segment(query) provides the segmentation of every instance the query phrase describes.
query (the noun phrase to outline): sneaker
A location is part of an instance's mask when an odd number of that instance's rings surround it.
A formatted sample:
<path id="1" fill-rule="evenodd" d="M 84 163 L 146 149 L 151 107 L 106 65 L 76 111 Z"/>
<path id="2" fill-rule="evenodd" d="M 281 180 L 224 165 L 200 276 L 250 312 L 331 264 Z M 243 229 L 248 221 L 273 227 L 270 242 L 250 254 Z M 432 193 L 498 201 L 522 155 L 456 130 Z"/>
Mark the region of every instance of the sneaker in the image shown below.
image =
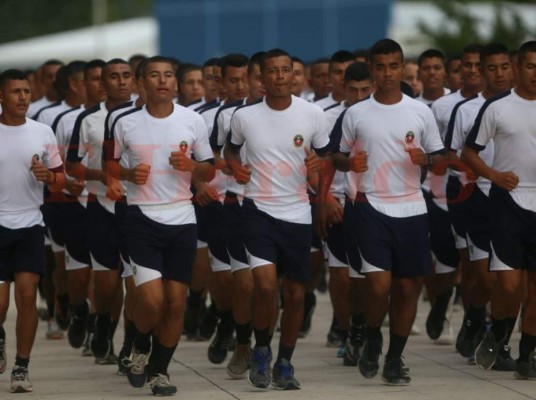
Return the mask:
<path id="1" fill-rule="evenodd" d="M 340 347 L 342 343 L 342 340 L 340 334 L 335 326 L 332 326 L 329 331 L 327 335 L 327 337 L 326 346 L 335 348 L 336 347 Z"/>
<path id="2" fill-rule="evenodd" d="M 19 393 L 32 392 L 33 388 L 32 384 L 29 379 L 28 368 L 15 365 L 12 371 L 11 376 L 11 384 L 10 391 L 13 393 Z"/>
<path id="3" fill-rule="evenodd" d="M 475 351 L 475 361 L 478 366 L 484 369 L 488 369 L 492 368 L 496 361 L 501 347 L 501 343 L 496 341 L 493 331 L 488 331 L 484 338 L 478 346 Z"/>
<path id="4" fill-rule="evenodd" d="M 83 348 L 81 354 L 84 357 L 88 357 L 93 356 L 93 355 L 90 348 L 90 342 L 93 334 L 91 333 L 90 333 L 86 335 L 86 339 L 83 345 Z"/>
<path id="5" fill-rule="evenodd" d="M 493 370 L 500 371 L 516 371 L 517 366 L 516 361 L 512 358 L 510 353 L 511 349 L 510 346 L 505 345 L 498 353 L 496 361 L 492 367 Z"/>
<path id="6" fill-rule="evenodd" d="M 69 343 L 73 348 L 77 349 L 83 346 L 85 341 L 87 337 L 87 328 L 86 330 L 87 322 L 87 318 L 81 318 L 75 315 L 73 315 L 71 319 L 71 323 L 69 324 L 67 332 Z"/>
<path id="7" fill-rule="evenodd" d="M 188 304 L 187 305 L 184 316 L 184 323 L 183 332 L 186 336 L 188 340 L 196 340 L 199 338 L 198 327 L 199 323 L 198 323 L 200 316 L 201 312 L 201 308 L 206 308 L 202 302 L 202 307 L 194 307 Z"/>
<path id="8" fill-rule="evenodd" d="M 95 326 L 95 330 L 92 338 L 90 342 L 90 347 L 93 355 L 95 358 L 106 359 L 110 353 L 111 349 L 110 343 L 111 319 L 109 316 L 105 316 L 99 315 L 96 320 Z"/>
<path id="9" fill-rule="evenodd" d="M 7 364 L 7 358 L 5 344 L 5 339 L 0 339 L 0 374 L 4 372 L 6 368 Z"/>
<path id="10" fill-rule="evenodd" d="M 452 345 L 454 342 L 454 336 L 452 328 L 448 319 L 445 319 L 443 325 L 442 333 L 441 334 L 438 338 L 438 339 L 434 341 L 435 344 L 442 345 Z"/>
<path id="11" fill-rule="evenodd" d="M 231 378 L 238 379 L 244 378 L 247 372 L 250 367 L 251 349 L 249 344 L 237 344 L 234 352 L 232 357 L 229 362 L 226 369 L 228 374 Z"/>
<path id="12" fill-rule="evenodd" d="M 118 362 L 118 356 L 114 354 L 113 344 L 110 340 L 110 350 L 108 355 L 104 358 L 95 358 L 95 364 L 102 365 L 116 365 Z"/>
<path id="13" fill-rule="evenodd" d="M 47 322 L 47 327 L 46 338 L 52 340 L 56 340 L 63 339 L 64 335 L 64 333 L 58 326 L 55 320 L 50 318 Z"/>
<path id="14" fill-rule="evenodd" d="M 409 385 L 411 379 L 408 374 L 408 370 L 401 358 L 396 358 L 394 359 L 386 359 L 384 365 L 382 376 L 382 380 L 389 385 Z"/>
<path id="15" fill-rule="evenodd" d="M 364 337 L 366 326 L 365 324 L 357 325 L 351 324 L 350 327 L 348 337 L 345 344 L 345 352 L 343 360 L 343 365 L 348 366 L 356 366 L 362 350 L 364 343 Z"/>
<path id="16" fill-rule="evenodd" d="M 377 373 L 379 369 L 379 357 L 382 351 L 383 341 L 381 340 L 371 340 L 367 339 L 365 342 L 362 354 L 358 362 L 358 366 L 361 373 L 365 378 L 373 378 Z"/>
<path id="17" fill-rule="evenodd" d="M 258 347 L 257 346 L 253 348 L 251 353 L 250 368 L 248 376 L 248 381 L 252 386 L 260 388 L 267 388 L 270 384 L 272 380 L 271 372 L 269 362 L 271 358 L 271 351 L 270 347 L 266 346 L 262 346 Z"/>
<path id="18" fill-rule="evenodd" d="M 120 376 L 126 376 L 129 367 L 128 366 L 131 362 L 130 358 L 130 354 L 128 353 L 122 348 L 117 359 L 118 370 L 117 374 Z"/>
<path id="19" fill-rule="evenodd" d="M 336 357 L 339 358 L 343 358 L 345 357 L 346 345 L 344 342 L 338 349 L 337 347 Z"/>
<path id="20" fill-rule="evenodd" d="M 289 361 L 285 359 L 281 359 L 280 361 L 275 363 L 273 369 L 273 375 L 271 383 L 271 386 L 279 390 L 298 390 L 302 388 L 299 382 L 294 376 L 294 368 Z"/>
<path id="21" fill-rule="evenodd" d="M 525 362 L 517 360 L 516 365 L 515 376 L 517 379 L 521 379 L 525 380 L 530 379 L 536 379 L 536 353 L 532 352 L 529 357 L 529 362 Z"/>
<path id="22" fill-rule="evenodd" d="M 47 321 L 50 318 L 46 301 L 42 298 L 41 298 L 37 307 L 38 318 L 43 321 Z"/>
<path id="23" fill-rule="evenodd" d="M 456 341 L 456 348 L 459 353 L 464 357 L 470 357 L 474 355 L 476 348 L 479 344 L 483 338 L 482 329 L 472 326 L 472 321 L 464 319 L 460 332 Z"/>
<path id="24" fill-rule="evenodd" d="M 411 328 L 410 335 L 415 336 L 417 336 L 421 334 L 421 330 L 414 322 Z"/>
<path id="25" fill-rule="evenodd" d="M 233 341 L 233 337 L 232 332 L 228 334 L 222 334 L 218 325 L 218 330 L 211 343 L 208 349 L 208 358 L 211 363 L 216 364 L 220 364 L 224 362 L 227 356 L 230 343 Z"/>
<path id="26" fill-rule="evenodd" d="M 426 322 L 426 330 L 429 337 L 433 340 L 438 340 L 442 334 L 444 330 L 445 326 L 445 321 L 450 328 L 450 320 L 452 312 L 452 305 L 454 297 L 452 292 L 449 299 L 446 304 L 441 304 L 437 301 L 435 301 L 430 310 Z"/>
<path id="27" fill-rule="evenodd" d="M 305 338 L 309 333 L 311 329 L 312 323 L 312 319 L 314 312 L 316 308 L 316 297 L 313 292 L 310 296 L 305 297 L 309 299 L 304 304 L 304 311 L 302 323 L 299 333 L 298 338 Z"/>
<path id="28" fill-rule="evenodd" d="M 144 386 L 147 380 L 147 363 L 149 354 L 140 353 L 134 348 L 131 356 L 131 360 L 128 365 L 127 376 L 130 384 L 134 387 L 140 388 Z"/>
<path id="29" fill-rule="evenodd" d="M 199 340 L 209 340 L 214 334 L 219 321 L 219 318 L 215 311 L 215 306 L 211 305 L 210 307 L 206 309 L 203 315 L 199 324 Z"/>
<path id="30" fill-rule="evenodd" d="M 171 396 L 177 393 L 177 387 L 171 384 L 169 380 L 169 376 L 165 374 L 158 374 L 150 378 L 149 383 L 151 389 L 154 395 L 159 396 Z"/>

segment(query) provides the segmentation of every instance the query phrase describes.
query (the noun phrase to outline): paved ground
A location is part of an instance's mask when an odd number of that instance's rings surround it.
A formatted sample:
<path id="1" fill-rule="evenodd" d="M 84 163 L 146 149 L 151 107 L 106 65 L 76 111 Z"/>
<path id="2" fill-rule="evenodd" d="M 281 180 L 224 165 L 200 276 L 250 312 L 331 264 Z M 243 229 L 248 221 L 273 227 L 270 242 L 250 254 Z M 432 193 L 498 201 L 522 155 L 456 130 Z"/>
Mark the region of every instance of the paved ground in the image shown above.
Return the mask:
<path id="1" fill-rule="evenodd" d="M 287 392 L 255 389 L 244 380 L 233 380 L 228 377 L 223 366 L 210 365 L 206 355 L 208 342 L 181 342 L 169 370 L 172 382 L 178 386 L 179 392 L 175 397 L 192 400 L 233 399 L 258 399 L 262 400 L 281 399 L 348 399 L 352 398 L 381 400 L 471 399 L 506 399 L 510 400 L 536 399 L 536 381 L 521 381 L 514 378 L 512 373 L 485 371 L 469 365 L 455 352 L 453 347 L 435 345 L 424 335 L 424 322 L 428 306 L 421 302 L 417 323 L 423 332 L 420 336 L 411 336 L 405 353 L 406 363 L 411 369 L 412 384 L 406 387 L 390 387 L 383 384 L 379 377 L 369 380 L 364 379 L 355 367 L 343 367 L 341 359 L 336 358 L 334 349 L 325 347 L 325 338 L 331 318 L 330 303 L 327 295 L 319 295 L 317 308 L 313 322 L 313 331 L 307 338 L 300 340 L 293 360 L 296 370 L 296 376 L 302 383 L 302 391 Z M 45 339 L 46 323 L 40 323 L 30 365 L 30 374 L 34 387 L 34 392 L 30 394 L 9 394 L 9 375 L 14 359 L 14 302 L 5 325 L 7 333 L 8 369 L 0 378 L 0 400 L 7 400 L 25 398 L 59 400 L 81 400 L 143 398 L 150 396 L 150 388 L 138 389 L 130 387 L 125 377 L 116 376 L 116 366 L 96 366 L 91 358 L 81 358 L 79 350 L 70 349 L 66 339 L 51 342 Z M 513 337 L 513 355 L 517 358 L 517 346 L 520 334 L 516 332 Z M 453 315 L 454 326 L 458 327 L 463 316 L 458 312 Z M 118 329 L 116 336 L 116 349 L 120 346 L 123 331 Z M 386 331 L 383 337 L 388 338 Z"/>

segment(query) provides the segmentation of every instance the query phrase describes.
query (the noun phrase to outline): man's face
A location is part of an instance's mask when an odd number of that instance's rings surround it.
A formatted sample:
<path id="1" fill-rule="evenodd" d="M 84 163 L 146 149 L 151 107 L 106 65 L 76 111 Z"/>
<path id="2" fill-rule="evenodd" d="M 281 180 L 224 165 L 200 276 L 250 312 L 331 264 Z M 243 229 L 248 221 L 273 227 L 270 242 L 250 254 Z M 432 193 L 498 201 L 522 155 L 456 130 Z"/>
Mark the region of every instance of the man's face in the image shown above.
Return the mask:
<path id="1" fill-rule="evenodd" d="M 72 92 L 76 94 L 78 101 L 82 104 L 86 102 L 87 97 L 83 72 L 79 72 L 69 77 L 69 85 Z"/>
<path id="2" fill-rule="evenodd" d="M 214 66 L 208 66 L 203 68 L 203 84 L 205 91 L 205 97 L 208 103 L 209 102 L 215 99 L 220 95 L 221 87 L 221 68 Z"/>
<path id="3" fill-rule="evenodd" d="M 373 91 L 373 82 L 369 79 L 364 79 L 366 80 L 358 81 L 351 80 L 345 83 L 345 92 L 347 105 L 351 106 L 367 98 Z"/>
<path id="4" fill-rule="evenodd" d="M 102 69 L 99 67 L 98 67 L 87 70 L 85 73 L 85 77 L 84 81 L 86 90 L 87 103 L 92 104 L 96 104 L 106 100 L 106 93 L 101 77 Z"/>
<path id="5" fill-rule="evenodd" d="M 461 60 L 461 67 L 462 79 L 465 85 L 472 87 L 481 85 L 482 79 L 480 60 L 480 53 L 463 53 Z"/>
<path id="6" fill-rule="evenodd" d="M 403 80 L 411 86 L 414 96 L 422 92 L 422 83 L 419 78 L 418 73 L 418 66 L 412 62 L 407 62 L 404 68 L 403 76 Z"/>
<path id="7" fill-rule="evenodd" d="M 294 77 L 292 87 L 292 94 L 299 97 L 304 89 L 306 78 L 304 65 L 300 62 L 293 62 L 293 67 Z"/>
<path id="8" fill-rule="evenodd" d="M 532 99 L 536 99 L 536 52 L 528 52 L 523 55 L 520 63 L 516 64 L 516 67 L 518 79 L 518 86 L 529 95 Z"/>
<path id="9" fill-rule="evenodd" d="M 182 82 L 179 83 L 180 87 L 179 91 L 184 105 L 188 105 L 192 103 L 201 99 L 205 95 L 205 90 L 203 84 L 203 78 L 201 70 L 194 70 L 184 74 Z"/>
<path id="10" fill-rule="evenodd" d="M 448 70 L 447 75 L 447 80 L 449 89 L 454 92 L 461 88 L 462 84 L 461 65 L 461 59 L 455 59 L 450 61 Z"/>
<path id="11" fill-rule="evenodd" d="M 62 65 L 56 64 L 52 64 L 54 65 L 47 65 L 42 68 L 41 81 L 44 87 L 48 90 L 52 87 L 53 83 L 54 83 L 57 72 L 61 66 Z"/>
<path id="12" fill-rule="evenodd" d="M 396 90 L 400 90 L 400 85 L 404 72 L 404 65 L 401 53 L 397 52 L 396 53 L 382 54 L 378 54 L 371 57 L 370 71 L 378 90 L 385 91 Z"/>
<path id="13" fill-rule="evenodd" d="M 2 113 L 4 113 L 11 118 L 24 119 L 28 110 L 31 98 L 30 86 L 28 81 L 26 80 L 13 79 L 8 81 L 0 92 L 0 102 L 2 109 Z"/>
<path id="14" fill-rule="evenodd" d="M 430 90 L 439 89 L 444 87 L 444 83 L 446 76 L 446 72 L 443 60 L 438 57 L 429 57 L 423 59 L 420 66 L 418 71 L 418 75 L 421 81 L 424 90 Z"/>
<path id="15" fill-rule="evenodd" d="M 311 86 L 314 92 L 316 98 L 326 97 L 332 90 L 332 88 L 329 76 L 329 63 L 324 63 L 314 64 L 311 69 Z"/>
<path id="16" fill-rule="evenodd" d="M 482 70 L 486 83 L 487 88 L 494 94 L 499 94 L 510 89 L 512 78 L 512 71 L 509 56 L 508 54 L 499 54 L 495 55 L 489 56 L 483 60 L 483 66 Z"/>
<path id="17" fill-rule="evenodd" d="M 262 78 L 259 64 L 254 64 L 251 72 L 248 76 L 249 90 L 249 97 L 254 101 L 259 99 L 265 96 L 266 92 L 264 84 Z"/>
<path id="18" fill-rule="evenodd" d="M 225 89 L 227 98 L 226 97 L 226 101 L 231 102 L 244 99 L 248 96 L 249 90 L 248 85 L 248 81 L 247 66 L 240 67 L 236 67 L 228 66 L 226 69 L 226 74 L 223 80 L 223 85 Z"/>
<path id="19" fill-rule="evenodd" d="M 338 96 L 344 96 L 344 75 L 346 70 L 348 66 L 355 61 L 349 61 L 347 62 L 341 62 L 343 63 L 335 62 L 331 63 L 329 71 L 330 75 L 330 79 L 333 93 Z"/>
<path id="20" fill-rule="evenodd" d="M 176 81 L 175 72 L 173 67 L 170 63 L 164 62 L 152 62 L 147 65 L 145 69 L 142 81 L 148 103 L 163 103 L 172 102 L 175 93 Z"/>
<path id="21" fill-rule="evenodd" d="M 293 71 L 291 58 L 287 56 L 279 56 L 277 57 L 268 58 L 265 62 L 265 67 L 262 75 L 267 94 L 273 97 L 286 97 L 291 95 L 292 91 Z"/>
<path id="22" fill-rule="evenodd" d="M 132 92 L 132 82 L 133 78 L 129 64 L 113 64 L 105 66 L 104 87 L 107 93 L 108 99 L 118 103 L 122 103 L 129 100 Z"/>

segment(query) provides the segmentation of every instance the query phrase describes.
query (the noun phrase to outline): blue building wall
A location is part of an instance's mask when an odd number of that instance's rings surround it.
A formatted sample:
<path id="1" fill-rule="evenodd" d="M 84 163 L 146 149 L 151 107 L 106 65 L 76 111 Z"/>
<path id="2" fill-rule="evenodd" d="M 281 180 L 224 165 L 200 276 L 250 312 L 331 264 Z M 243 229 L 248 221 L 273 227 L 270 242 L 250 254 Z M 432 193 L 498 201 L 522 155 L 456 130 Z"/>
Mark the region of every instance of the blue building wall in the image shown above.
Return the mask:
<path id="1" fill-rule="evenodd" d="M 230 52 L 240 52 L 250 55 L 257 51 L 279 47 L 307 61 L 323 56 L 327 56 L 340 49 L 352 50 L 368 46 L 378 39 L 385 37 L 390 17 L 390 7 L 392 0 L 156 0 L 155 5 L 160 27 L 160 53 L 167 56 L 173 56 L 182 60 L 200 63 L 209 57 L 220 56 Z"/>

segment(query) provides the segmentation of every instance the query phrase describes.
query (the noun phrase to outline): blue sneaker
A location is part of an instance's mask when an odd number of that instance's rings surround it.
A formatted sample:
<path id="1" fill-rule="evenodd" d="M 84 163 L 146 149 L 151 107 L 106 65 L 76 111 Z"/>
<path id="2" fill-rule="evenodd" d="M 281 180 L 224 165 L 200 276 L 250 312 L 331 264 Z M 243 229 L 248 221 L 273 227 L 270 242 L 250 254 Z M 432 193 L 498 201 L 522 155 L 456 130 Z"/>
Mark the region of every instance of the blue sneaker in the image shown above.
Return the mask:
<path id="1" fill-rule="evenodd" d="M 270 347 L 266 346 L 261 346 L 259 347 L 255 346 L 251 353 L 251 364 L 248 376 L 248 381 L 252 386 L 260 388 L 266 388 L 271 384 L 272 379 L 270 367 L 271 351 Z"/>
<path id="2" fill-rule="evenodd" d="M 285 359 L 282 359 L 274 365 L 273 370 L 273 376 L 271 384 L 275 389 L 282 390 L 298 390 L 302 388 L 299 382 L 294 376 L 294 368 L 289 361 Z"/>

